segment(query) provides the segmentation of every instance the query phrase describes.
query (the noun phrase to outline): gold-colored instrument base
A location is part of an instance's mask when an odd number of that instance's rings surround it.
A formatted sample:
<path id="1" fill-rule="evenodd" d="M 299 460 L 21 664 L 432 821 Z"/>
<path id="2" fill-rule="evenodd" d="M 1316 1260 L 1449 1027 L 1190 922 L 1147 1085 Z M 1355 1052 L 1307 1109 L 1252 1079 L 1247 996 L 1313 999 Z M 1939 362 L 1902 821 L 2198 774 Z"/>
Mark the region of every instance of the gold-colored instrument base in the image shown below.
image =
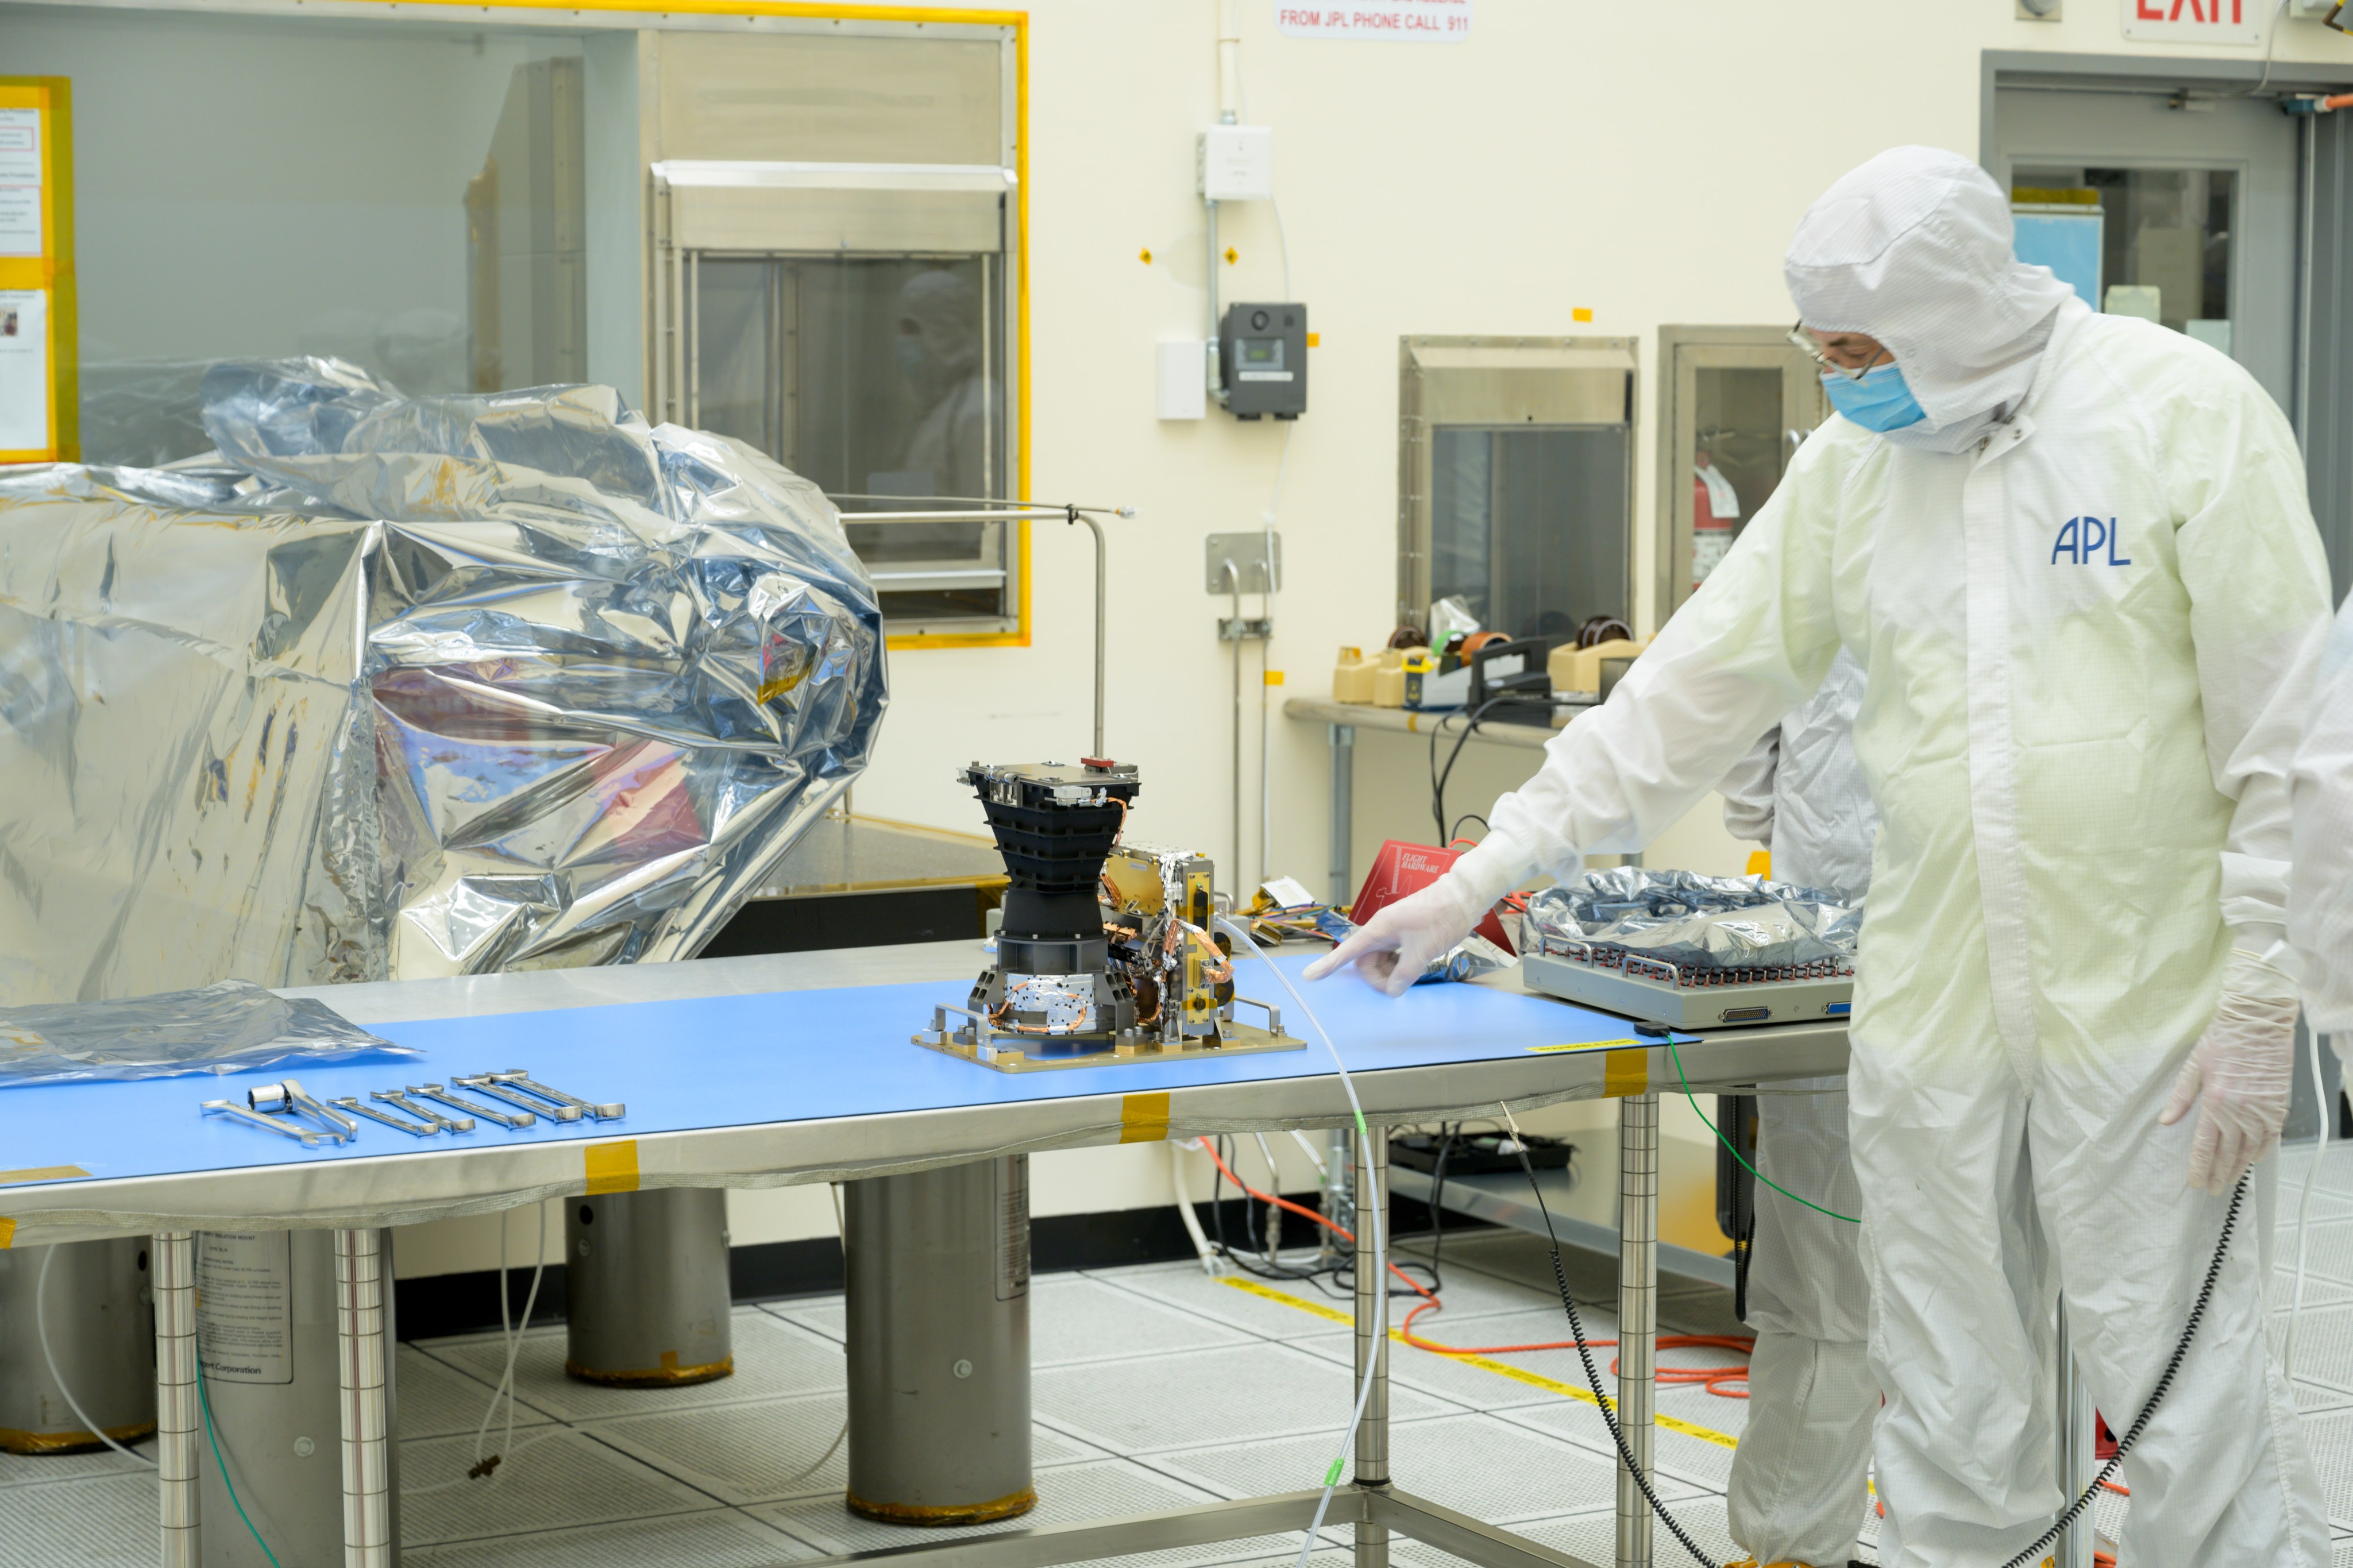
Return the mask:
<path id="1" fill-rule="evenodd" d="M 845 1491 L 845 1503 L 851 1512 L 871 1520 L 891 1523 L 924 1526 L 949 1526 L 987 1523 L 1018 1516 L 1034 1509 L 1038 1500 L 1034 1486 L 989 1502 L 955 1506 L 922 1506 L 872 1502 Z"/>
<path id="2" fill-rule="evenodd" d="M 917 1045 L 1004 1072 L 1022 1072 L 1192 1059 L 1306 1049 L 1305 1040 L 1250 1025 L 1223 1023 L 1219 1037 L 1187 1037 L 1180 1044 L 1164 1044 L 1156 1035 L 1120 1037 L 1110 1049 L 1048 1056 L 1028 1054 L 1045 1041 L 1042 1037 L 991 1030 L 980 1044 L 955 1030 L 920 1032 L 912 1037 Z"/>
<path id="3" fill-rule="evenodd" d="M 670 1387 L 702 1384 L 733 1374 L 733 1355 L 713 1363 L 684 1367 L 677 1365 L 674 1352 L 665 1352 L 662 1364 L 654 1368 L 611 1371 L 592 1369 L 567 1359 L 564 1367 L 568 1377 L 593 1384 L 619 1387 Z"/>
<path id="4" fill-rule="evenodd" d="M 37 1433 L 0 1426 L 0 1451 L 24 1457 L 59 1456 L 104 1450 L 105 1445 L 98 1436 L 89 1432 Z M 153 1436 L 158 1430 L 156 1422 L 148 1422 L 105 1429 L 105 1436 L 125 1446 Z"/>

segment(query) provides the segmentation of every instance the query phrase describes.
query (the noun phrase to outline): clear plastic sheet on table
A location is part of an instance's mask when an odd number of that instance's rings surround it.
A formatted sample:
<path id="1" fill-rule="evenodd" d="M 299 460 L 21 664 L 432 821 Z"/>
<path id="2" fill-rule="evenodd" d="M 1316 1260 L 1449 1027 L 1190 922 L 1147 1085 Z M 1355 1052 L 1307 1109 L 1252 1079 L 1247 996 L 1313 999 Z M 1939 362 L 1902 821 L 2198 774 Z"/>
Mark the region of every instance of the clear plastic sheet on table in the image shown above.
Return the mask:
<path id="1" fill-rule="evenodd" d="M 410 1057 L 422 1053 L 388 1042 L 350 1023 L 315 999 L 286 999 L 249 983 L 232 981 L 197 989 L 104 1002 L 54 1004 L 0 1008 L 0 1089 L 70 1081 L 121 1080 L 248 1071 L 284 1063 L 340 1062 L 375 1057 Z"/>
<path id="2" fill-rule="evenodd" d="M 1430 962 L 1414 984 L 1462 981 L 1513 965 L 1516 961 L 1512 954 L 1490 941 L 1473 932 Z M 1345 916 L 1327 907 L 1318 907 L 1311 917 L 1319 931 L 1336 944 L 1343 942 L 1361 928 Z"/>
<path id="3" fill-rule="evenodd" d="M 200 376 L 201 423 L 215 449 L 161 468 L 51 465 L 0 471 L 0 762 L 10 804 L 0 823 L 0 1000 L 21 1003 L 133 995 L 231 978 L 290 985 L 691 957 L 866 764 L 888 696 L 880 606 L 833 507 L 816 488 L 742 443 L 671 426 L 650 426 L 609 388 L 580 385 L 410 399 L 340 361 L 214 363 Z"/>
<path id="4" fill-rule="evenodd" d="M 1862 923 L 1862 909 L 1825 891 L 1756 877 L 1723 878 L 1680 870 L 1624 867 L 1590 871 L 1530 896 L 1523 924 L 1537 942 L 1586 943 L 1618 948 L 1682 968 L 1781 968 L 1827 962 L 1852 964 Z"/>

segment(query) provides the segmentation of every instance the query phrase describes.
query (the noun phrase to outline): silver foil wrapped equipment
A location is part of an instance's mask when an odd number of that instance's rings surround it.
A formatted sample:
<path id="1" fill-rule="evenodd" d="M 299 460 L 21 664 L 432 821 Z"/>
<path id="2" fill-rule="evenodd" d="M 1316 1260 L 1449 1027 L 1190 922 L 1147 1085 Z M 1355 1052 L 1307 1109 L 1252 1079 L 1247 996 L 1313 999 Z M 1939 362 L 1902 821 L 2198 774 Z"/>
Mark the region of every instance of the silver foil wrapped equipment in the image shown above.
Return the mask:
<path id="1" fill-rule="evenodd" d="M 866 764 L 887 700 L 878 601 L 831 505 L 816 488 L 741 443 L 670 426 L 649 427 L 608 388 L 584 385 L 408 399 L 339 361 L 216 363 L 204 374 L 202 421 L 217 451 L 160 468 L 36 466 L 0 472 L 0 1003 L 125 997 L 232 978 L 285 986 L 691 957 Z"/>
<path id="2" fill-rule="evenodd" d="M 1617 948 L 1683 969 L 1784 969 L 1825 963 L 1852 965 L 1863 912 L 1825 891 L 1755 877 L 1722 878 L 1679 870 L 1623 867 L 1590 871 L 1530 896 L 1523 927 L 1538 942 Z"/>

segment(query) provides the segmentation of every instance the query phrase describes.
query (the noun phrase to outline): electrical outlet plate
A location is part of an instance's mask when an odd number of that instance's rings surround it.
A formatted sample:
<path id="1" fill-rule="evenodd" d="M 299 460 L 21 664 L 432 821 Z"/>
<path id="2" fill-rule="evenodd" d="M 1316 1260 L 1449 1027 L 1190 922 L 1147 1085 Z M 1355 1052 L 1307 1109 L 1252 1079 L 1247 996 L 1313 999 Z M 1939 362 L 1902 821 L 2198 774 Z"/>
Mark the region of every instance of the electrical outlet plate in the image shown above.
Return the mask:
<path id="1" fill-rule="evenodd" d="M 1226 571 L 1229 563 L 1240 578 L 1240 593 L 1257 595 L 1277 590 L 1281 587 L 1282 537 L 1279 531 L 1272 532 L 1272 581 L 1270 584 L 1268 552 L 1269 534 L 1266 531 L 1214 533 L 1207 536 L 1205 587 L 1212 595 L 1229 595 L 1236 590 Z"/>

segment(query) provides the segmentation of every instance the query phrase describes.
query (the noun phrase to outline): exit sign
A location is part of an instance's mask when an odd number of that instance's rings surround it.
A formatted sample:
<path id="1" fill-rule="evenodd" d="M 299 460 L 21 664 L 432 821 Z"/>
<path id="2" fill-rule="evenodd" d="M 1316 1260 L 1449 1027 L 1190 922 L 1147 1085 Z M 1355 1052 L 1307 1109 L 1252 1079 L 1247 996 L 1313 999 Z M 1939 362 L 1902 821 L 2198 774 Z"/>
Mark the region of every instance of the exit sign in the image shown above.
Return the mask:
<path id="1" fill-rule="evenodd" d="M 2274 7 L 2270 0 L 2122 0 L 2124 37 L 2132 40 L 2197 45 L 2253 45 L 2261 43 L 2265 18 Z"/>

